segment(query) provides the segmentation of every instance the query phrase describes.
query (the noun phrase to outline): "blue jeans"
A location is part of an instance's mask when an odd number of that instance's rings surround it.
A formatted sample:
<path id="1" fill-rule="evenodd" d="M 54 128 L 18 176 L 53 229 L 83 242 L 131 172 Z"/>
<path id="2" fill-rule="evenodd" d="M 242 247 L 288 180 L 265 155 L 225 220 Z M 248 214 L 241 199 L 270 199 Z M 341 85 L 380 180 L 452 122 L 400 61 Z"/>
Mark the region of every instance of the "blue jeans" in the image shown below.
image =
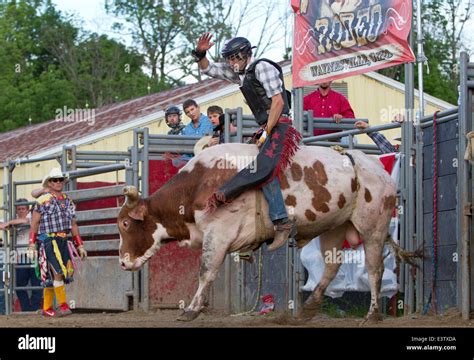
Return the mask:
<path id="1" fill-rule="evenodd" d="M 22 311 L 35 311 L 40 309 L 43 292 L 41 288 L 40 290 L 31 290 L 31 299 L 29 296 L 27 290 L 17 290 L 16 294 L 20 302 L 21 307 Z M 30 281 L 31 286 L 41 286 L 41 282 L 36 276 L 34 268 L 17 268 L 16 271 L 16 286 L 21 287 L 27 286 Z"/>
<path id="2" fill-rule="evenodd" d="M 273 180 L 266 185 L 262 187 L 263 192 L 269 206 L 269 214 L 270 218 L 273 222 L 277 220 L 286 218 L 288 217 L 281 190 L 278 176 L 275 176 Z"/>

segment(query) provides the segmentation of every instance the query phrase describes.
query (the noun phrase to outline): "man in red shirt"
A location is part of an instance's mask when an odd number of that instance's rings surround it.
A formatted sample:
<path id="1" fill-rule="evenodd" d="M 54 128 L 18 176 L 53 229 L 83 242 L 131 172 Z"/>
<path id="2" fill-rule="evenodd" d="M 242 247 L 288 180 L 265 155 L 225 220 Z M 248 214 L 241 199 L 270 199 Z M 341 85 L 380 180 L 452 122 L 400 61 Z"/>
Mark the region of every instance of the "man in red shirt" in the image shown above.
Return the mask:
<path id="1" fill-rule="evenodd" d="M 326 82 L 321 84 L 317 90 L 304 97 L 304 110 L 313 110 L 313 116 L 316 118 L 333 118 L 336 123 L 339 123 L 342 118 L 355 118 L 354 113 L 347 99 L 341 94 L 335 91 L 330 88 L 331 82 Z M 315 129 L 313 133 L 314 136 L 333 133 L 337 132 L 337 130 L 321 130 Z M 337 139 L 333 139 L 332 141 L 337 141 Z"/>

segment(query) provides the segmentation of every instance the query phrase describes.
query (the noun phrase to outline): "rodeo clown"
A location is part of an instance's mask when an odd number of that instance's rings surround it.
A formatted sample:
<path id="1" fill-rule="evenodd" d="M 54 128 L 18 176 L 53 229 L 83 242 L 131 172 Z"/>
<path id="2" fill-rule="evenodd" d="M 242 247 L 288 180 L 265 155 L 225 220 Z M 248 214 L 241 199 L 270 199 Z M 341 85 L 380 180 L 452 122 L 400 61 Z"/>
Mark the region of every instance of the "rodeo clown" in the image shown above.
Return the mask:
<path id="1" fill-rule="evenodd" d="M 173 105 L 170 105 L 165 111 L 165 121 L 167 125 L 171 128 L 168 132 L 168 135 L 181 135 L 182 131 L 183 130 L 185 126 L 181 121 L 181 111 L 177 106 Z"/>
<path id="2" fill-rule="evenodd" d="M 44 289 L 43 309 L 42 316 L 51 317 L 70 315 L 71 311 L 67 303 L 65 284 L 72 282 L 76 259 L 80 256 L 83 261 L 87 256 L 79 232 L 75 217 L 75 204 L 62 192 L 66 178 L 59 168 L 53 168 L 43 180 L 42 185 L 46 190 L 37 200 L 33 207 L 29 245 L 30 256 L 36 257 L 36 251 L 38 251 L 38 264 Z M 66 238 L 71 231 L 74 245 Z M 56 296 L 57 312 L 53 307 L 54 296 Z"/>
<path id="3" fill-rule="evenodd" d="M 255 138 L 260 149 L 259 153 L 255 161 L 257 172 L 254 166 L 250 166 L 242 170 L 213 194 L 208 202 L 208 210 L 211 211 L 221 204 L 231 201 L 248 189 L 262 187 L 264 195 L 269 205 L 269 215 L 274 225 L 275 237 L 268 249 L 274 250 L 284 245 L 288 238 L 296 235 L 296 227 L 294 221 L 288 218 L 280 187 L 279 174 L 289 165 L 301 139 L 301 135 L 295 130 L 289 117 L 289 99 L 284 85 L 282 69 L 279 65 L 267 59 L 255 59 L 252 55 L 252 46 L 246 38 L 240 37 L 233 38 L 226 42 L 221 53 L 226 62 L 220 63 L 209 63 L 205 53 L 214 45 L 211 41 L 212 37 L 211 33 L 205 33 L 198 40 L 196 49 L 192 53 L 202 72 L 212 77 L 226 80 L 238 84 L 243 95 L 257 122 L 261 127 Z"/>

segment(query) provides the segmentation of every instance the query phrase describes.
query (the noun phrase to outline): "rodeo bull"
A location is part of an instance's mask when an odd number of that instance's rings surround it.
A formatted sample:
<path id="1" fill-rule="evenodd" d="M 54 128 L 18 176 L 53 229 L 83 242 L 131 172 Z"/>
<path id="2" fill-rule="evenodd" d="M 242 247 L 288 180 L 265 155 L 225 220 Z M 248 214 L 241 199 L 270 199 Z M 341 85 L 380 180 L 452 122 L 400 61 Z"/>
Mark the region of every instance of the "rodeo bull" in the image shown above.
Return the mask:
<path id="1" fill-rule="evenodd" d="M 126 200 L 118 216 L 120 239 L 119 257 L 122 270 L 137 270 L 165 244 L 171 241 L 179 241 L 181 245 L 202 249 L 198 288 L 190 304 L 177 320 L 194 320 L 205 306 L 210 288 L 226 255 L 231 252 L 256 250 L 264 243 L 273 241 L 274 227 L 268 216 L 268 204 L 257 189 L 247 191 L 231 202 L 219 207 L 212 213 L 207 212 L 206 203 L 211 194 L 240 170 L 250 164 L 259 151 L 255 145 L 239 144 L 223 144 L 207 149 L 191 160 L 167 183 L 148 198 L 140 198 L 136 188 L 129 186 L 124 188 Z M 303 146 L 295 154 L 292 165 L 280 174 L 281 187 L 289 215 L 296 221 L 297 233 L 295 239 L 300 248 L 316 237 L 320 235 L 322 252 L 340 250 L 345 239 L 356 244 L 360 236 L 364 239 L 365 258 L 371 289 L 371 304 L 365 321 L 376 321 L 381 319 L 379 299 L 383 266 L 383 249 L 387 236 L 390 219 L 396 200 L 395 184 L 377 158 L 356 150 L 348 151 L 348 157 L 332 149 L 323 147 Z M 298 315 L 303 320 L 310 320 L 319 310 L 325 290 L 337 273 L 341 263 L 327 263 L 320 282 L 306 302 Z"/>

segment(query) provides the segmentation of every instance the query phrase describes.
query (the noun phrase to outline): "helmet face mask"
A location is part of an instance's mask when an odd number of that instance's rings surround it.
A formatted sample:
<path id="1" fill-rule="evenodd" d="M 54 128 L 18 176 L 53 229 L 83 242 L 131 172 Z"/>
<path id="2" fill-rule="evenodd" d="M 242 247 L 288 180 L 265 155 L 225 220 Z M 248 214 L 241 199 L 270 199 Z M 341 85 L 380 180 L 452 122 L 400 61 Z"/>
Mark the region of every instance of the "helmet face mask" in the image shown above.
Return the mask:
<path id="1" fill-rule="evenodd" d="M 174 113 L 172 114 L 168 114 L 166 117 L 166 124 L 171 128 L 175 128 L 179 127 L 180 123 L 181 123 L 181 119 L 179 115 Z M 176 115 L 176 117 L 170 118 L 172 115 Z"/>
<path id="2" fill-rule="evenodd" d="M 225 59 L 226 61 L 232 68 L 236 73 L 241 73 L 244 69 L 250 54 L 244 54 L 240 52 L 239 53 L 233 54 L 229 56 Z"/>
<path id="3" fill-rule="evenodd" d="M 228 64 L 232 67 L 234 71 L 238 73 L 242 73 L 246 65 L 248 60 L 252 54 L 252 47 L 250 43 L 246 38 L 240 37 L 236 37 L 229 40 L 225 43 L 224 47 L 221 52 L 222 56 Z"/>
<path id="4" fill-rule="evenodd" d="M 171 128 L 177 128 L 180 126 L 181 120 L 181 110 L 176 106 L 172 105 L 167 108 L 165 112 L 165 121 L 167 125 Z M 176 115 L 177 117 L 177 121 L 171 122 L 169 120 L 170 115 Z"/>

